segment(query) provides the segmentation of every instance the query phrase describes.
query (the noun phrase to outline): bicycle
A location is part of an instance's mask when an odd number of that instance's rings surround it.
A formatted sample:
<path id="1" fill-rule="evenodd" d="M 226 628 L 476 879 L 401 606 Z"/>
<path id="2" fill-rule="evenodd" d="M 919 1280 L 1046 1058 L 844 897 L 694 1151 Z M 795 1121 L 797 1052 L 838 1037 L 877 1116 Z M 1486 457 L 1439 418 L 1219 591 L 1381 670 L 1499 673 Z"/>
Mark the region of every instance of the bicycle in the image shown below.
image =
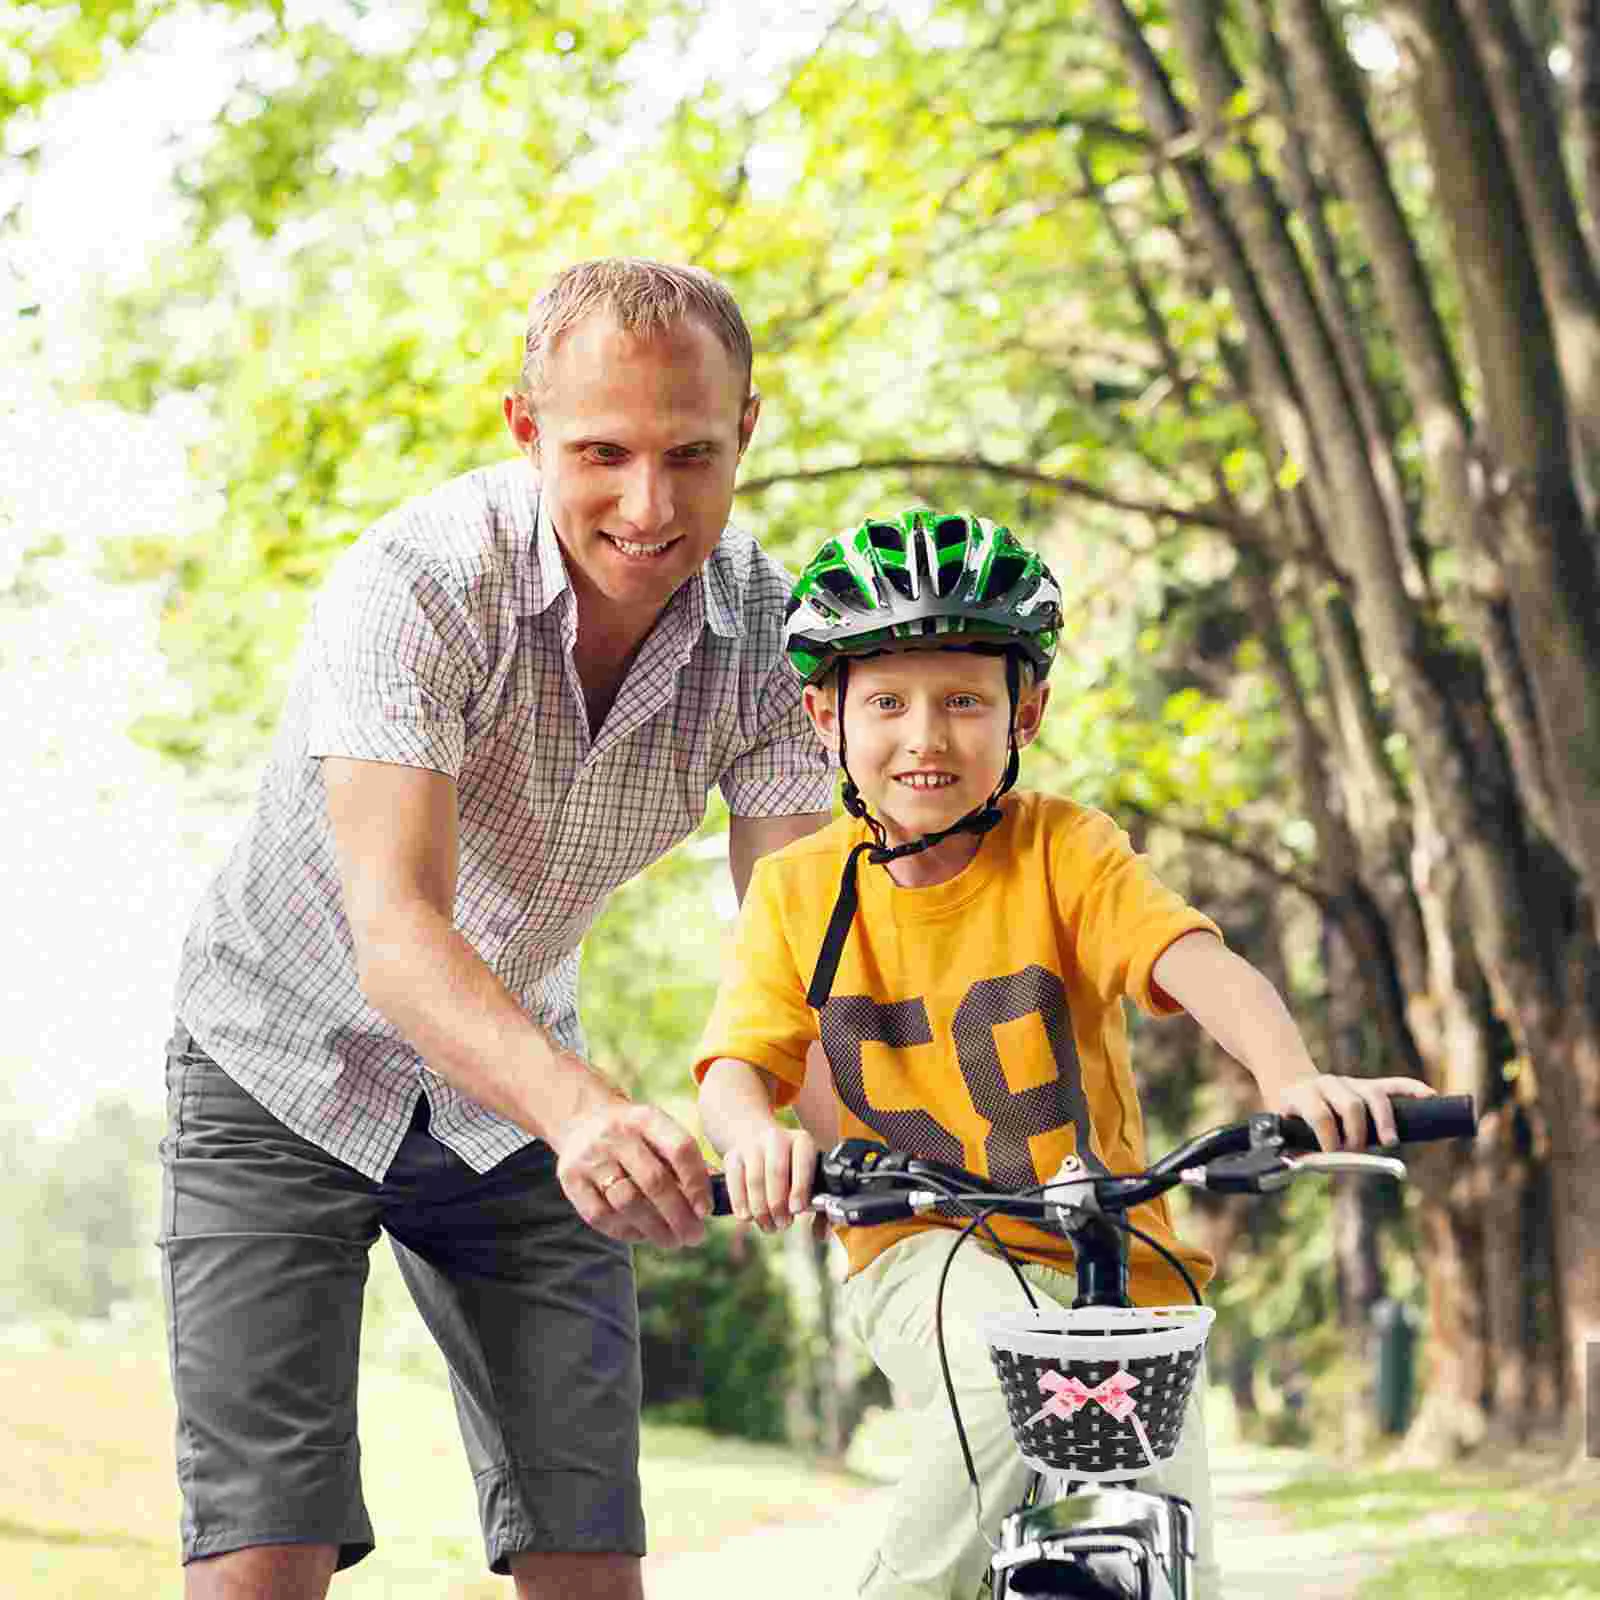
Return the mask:
<path id="1" fill-rule="evenodd" d="M 1346 1171 L 1406 1177 L 1402 1162 L 1371 1150 L 1322 1152 L 1310 1126 L 1300 1117 L 1259 1113 L 1199 1135 L 1138 1174 L 1096 1174 L 1074 1157 L 1047 1183 L 1011 1192 L 957 1166 L 896 1152 L 866 1139 L 845 1139 L 819 1158 L 812 1205 L 837 1224 L 874 1225 L 940 1210 L 972 1216 L 951 1245 L 945 1276 L 957 1250 L 994 1215 L 1017 1216 L 1064 1234 L 1073 1249 L 1078 1292 L 1070 1312 L 1041 1313 L 1021 1270 L 1000 1245 L 1034 1311 L 1031 1329 L 1025 1312 L 984 1318 L 1016 1445 L 1034 1472 L 1022 1501 L 1003 1520 L 989 1575 L 994 1600 L 1192 1600 L 1195 1549 L 1193 1512 L 1186 1499 L 1129 1487 L 1176 1450 L 1184 1409 L 1212 1316 L 1184 1264 L 1122 1215 L 1182 1183 L 1217 1193 L 1270 1193 L 1309 1173 Z M 1096 1349 L 1093 1341 L 1118 1333 L 1118 1313 L 1136 1313 L 1127 1296 L 1127 1238 L 1140 1236 L 1178 1269 L 1195 1307 L 1149 1308 L 1145 1320 L 1160 1325 L 1163 1313 L 1186 1313 L 1195 1327 L 1136 1335 Z M 1470 1095 L 1391 1101 L 1400 1143 L 1473 1136 L 1477 1120 Z M 942 1275 L 934 1319 L 946 1390 L 975 1496 L 979 1487 L 944 1350 Z M 1128 1434 L 1109 1447 L 1097 1410 L 1133 1424 Z M 1142 1384 L 1159 1406 L 1142 1419 L 1129 1393 Z M 713 1175 L 714 1214 L 729 1214 L 725 1182 Z M 1090 1325 L 1065 1333 L 1048 1325 L 1074 1319 Z M 1377 1136 L 1368 1116 L 1367 1143 Z"/>

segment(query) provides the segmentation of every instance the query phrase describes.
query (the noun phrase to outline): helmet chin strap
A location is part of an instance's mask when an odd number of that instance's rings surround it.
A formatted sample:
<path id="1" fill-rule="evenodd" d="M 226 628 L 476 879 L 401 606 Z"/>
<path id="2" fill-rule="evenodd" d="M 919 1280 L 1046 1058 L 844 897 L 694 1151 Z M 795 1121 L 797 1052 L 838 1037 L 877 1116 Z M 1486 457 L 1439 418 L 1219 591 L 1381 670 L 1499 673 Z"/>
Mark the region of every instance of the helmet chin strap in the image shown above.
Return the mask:
<path id="1" fill-rule="evenodd" d="M 839 737 L 839 759 L 844 778 L 842 801 L 847 813 L 865 822 L 874 839 L 854 845 L 846 859 L 839 890 L 807 994 L 807 1004 L 819 1012 L 830 996 L 842 951 L 859 904 L 858 862 L 863 853 L 871 863 L 886 866 L 894 860 L 918 854 L 959 833 L 974 833 L 981 839 L 1004 819 L 997 802 L 1014 784 L 1019 773 L 1020 756 L 1016 736 L 1017 713 L 1020 700 L 1020 668 L 1016 651 L 1006 650 L 1005 661 L 1010 712 L 1008 723 L 1008 760 L 1003 775 L 988 800 L 947 827 L 897 846 L 888 846 L 886 831 L 880 821 L 871 815 L 848 771 L 844 711 L 848 686 L 849 658 L 841 657 L 837 666 L 837 721 Z"/>

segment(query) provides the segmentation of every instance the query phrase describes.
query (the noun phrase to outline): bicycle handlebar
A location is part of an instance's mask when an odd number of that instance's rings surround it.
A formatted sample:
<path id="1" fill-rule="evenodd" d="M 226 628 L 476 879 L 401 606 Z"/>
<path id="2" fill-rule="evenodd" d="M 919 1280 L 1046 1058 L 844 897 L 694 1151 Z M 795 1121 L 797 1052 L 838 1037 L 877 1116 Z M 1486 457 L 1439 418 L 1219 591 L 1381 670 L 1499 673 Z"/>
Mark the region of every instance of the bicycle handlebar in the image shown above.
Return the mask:
<path id="1" fill-rule="evenodd" d="M 1215 1128 L 1178 1148 L 1140 1174 L 1091 1174 L 1104 1209 L 1121 1211 L 1165 1192 L 1182 1181 L 1182 1173 L 1279 1138 L 1283 1149 L 1309 1152 L 1320 1148 L 1314 1129 L 1303 1118 L 1263 1112 L 1244 1120 Z M 1003 1201 L 1009 1192 L 964 1169 L 941 1163 L 918 1161 L 859 1140 L 841 1142 L 819 1158 L 812 1192 L 846 1198 L 867 1187 L 882 1187 L 892 1178 L 901 1189 L 929 1170 L 962 1186 Z M 1478 1123 L 1471 1095 L 1390 1100 L 1400 1143 L 1413 1143 L 1474 1135 Z M 730 1215 L 726 1179 L 720 1172 L 711 1177 L 714 1215 Z M 851 1221 L 889 1220 L 872 1216 L 875 1206 L 870 1199 L 851 1209 L 864 1213 Z M 1376 1128 L 1368 1111 L 1365 1148 L 1375 1148 Z M 883 1152 L 865 1165 L 854 1159 L 859 1152 Z"/>
<path id="2" fill-rule="evenodd" d="M 1390 1101 L 1400 1143 L 1415 1143 L 1455 1137 L 1471 1137 L 1476 1133 L 1477 1121 L 1473 1099 L 1471 1095 L 1450 1095 L 1416 1099 L 1394 1098 Z M 1294 1149 L 1312 1150 L 1319 1147 L 1314 1131 L 1304 1119 L 1293 1115 L 1280 1118 L 1286 1145 Z M 1367 1144 L 1372 1147 L 1377 1136 L 1370 1110 L 1367 1115 Z"/>

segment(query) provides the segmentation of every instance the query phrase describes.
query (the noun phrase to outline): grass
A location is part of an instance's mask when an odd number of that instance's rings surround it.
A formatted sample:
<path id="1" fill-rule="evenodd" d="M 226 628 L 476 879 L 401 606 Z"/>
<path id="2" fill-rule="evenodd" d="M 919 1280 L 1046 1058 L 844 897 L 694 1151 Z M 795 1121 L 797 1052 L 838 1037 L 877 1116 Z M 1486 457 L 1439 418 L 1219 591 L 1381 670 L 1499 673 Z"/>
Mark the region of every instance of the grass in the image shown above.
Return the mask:
<path id="1" fill-rule="evenodd" d="M 179 1500 L 173 1480 L 170 1402 L 161 1336 L 159 1331 L 0 1351 L 0 1595 L 7 1600 L 157 1600 L 182 1594 L 175 1547 Z M 1383 1570 L 1361 1590 L 1362 1600 L 1572 1600 L 1600 1596 L 1600 1466 L 1564 1475 L 1521 1463 L 1495 1471 L 1457 1467 L 1437 1472 L 1357 1470 L 1316 1473 L 1272 1492 L 1272 1500 L 1306 1533 L 1335 1534 L 1341 1547 L 1371 1551 Z M 447 1388 L 440 1379 L 369 1360 L 361 1377 L 363 1471 L 380 1547 L 336 1586 L 341 1600 L 506 1600 L 507 1586 L 484 1569 L 475 1509 Z M 644 1491 L 654 1553 L 711 1549 L 736 1530 L 833 1508 L 903 1466 L 911 1445 L 909 1417 L 887 1412 L 873 1418 L 852 1446 L 851 1472 L 826 1472 L 782 1449 L 714 1438 L 692 1428 L 646 1424 L 643 1448 Z M 1277 1465 L 1276 1455 L 1258 1452 L 1263 1466 Z"/>
<path id="2" fill-rule="evenodd" d="M 1462 1466 L 1438 1470 L 1318 1474 L 1289 1484 L 1271 1496 L 1304 1529 L 1348 1530 L 1350 1541 L 1381 1553 L 1388 1564 L 1360 1589 L 1360 1600 L 1480 1600 L 1507 1595 L 1520 1600 L 1571 1600 L 1575 1597 L 1600 1597 L 1600 1465 L 1562 1473 L 1538 1463 L 1494 1470 Z"/>
<path id="3" fill-rule="evenodd" d="M 178 1500 L 172 1465 L 172 1413 L 160 1334 L 116 1344 L 0 1350 L 0 1593 L 8 1600 L 132 1600 L 181 1595 L 177 1545 Z M 377 1551 L 338 1581 L 340 1600 L 505 1599 L 509 1586 L 486 1573 L 471 1486 L 444 1382 L 368 1366 L 361 1377 L 363 1476 L 379 1543 Z M 714 1438 L 691 1428 L 646 1426 L 642 1470 L 653 1552 L 710 1547 L 732 1530 L 862 1490 L 861 1478 L 819 1470 L 785 1450 Z"/>

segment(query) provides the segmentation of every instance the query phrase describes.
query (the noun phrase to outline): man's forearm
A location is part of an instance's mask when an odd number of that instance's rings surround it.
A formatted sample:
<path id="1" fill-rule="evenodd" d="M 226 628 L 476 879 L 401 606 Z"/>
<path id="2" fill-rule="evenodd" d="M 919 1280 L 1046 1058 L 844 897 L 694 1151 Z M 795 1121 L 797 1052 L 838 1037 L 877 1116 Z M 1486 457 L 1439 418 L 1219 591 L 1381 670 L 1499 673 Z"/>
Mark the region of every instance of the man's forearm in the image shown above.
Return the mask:
<path id="1" fill-rule="evenodd" d="M 702 1128 L 718 1155 L 723 1154 L 745 1134 L 777 1124 L 773 1107 L 773 1080 L 748 1063 L 731 1058 L 718 1058 L 707 1070 L 700 1089 L 699 1106 Z"/>
<path id="2" fill-rule="evenodd" d="M 417 1050 L 427 1065 L 471 1099 L 559 1147 L 559 1132 L 579 1116 L 609 1100 L 626 1098 L 574 1053 L 563 1048 L 527 1012 L 449 920 L 421 901 L 390 915 L 382 936 L 361 952 L 361 984 L 365 997 Z"/>

